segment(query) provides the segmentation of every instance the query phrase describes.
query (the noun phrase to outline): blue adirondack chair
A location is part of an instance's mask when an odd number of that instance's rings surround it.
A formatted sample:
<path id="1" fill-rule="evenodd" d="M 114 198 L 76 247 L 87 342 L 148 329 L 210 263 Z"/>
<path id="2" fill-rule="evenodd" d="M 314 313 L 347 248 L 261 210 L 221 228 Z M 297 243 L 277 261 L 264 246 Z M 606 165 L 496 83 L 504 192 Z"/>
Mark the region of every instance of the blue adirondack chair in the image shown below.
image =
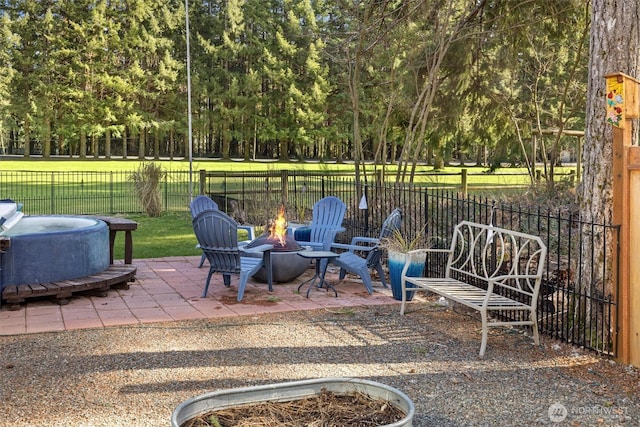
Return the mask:
<path id="1" fill-rule="evenodd" d="M 191 202 L 189 206 L 192 217 L 193 219 L 200 213 L 206 210 L 219 210 L 217 203 L 209 197 L 205 195 L 199 195 L 194 198 Z"/>
<path id="2" fill-rule="evenodd" d="M 402 212 L 399 208 L 395 208 L 388 216 L 382 224 L 380 235 L 376 238 L 364 237 L 354 237 L 350 244 L 344 244 L 334 243 L 331 250 L 347 250 L 338 257 L 330 262 L 340 267 L 339 280 L 343 280 L 348 272 L 356 274 L 362 279 L 365 286 L 370 294 L 373 292 L 371 277 L 369 271 L 374 268 L 379 274 L 383 287 L 388 287 L 386 282 L 384 270 L 381 263 L 382 257 L 382 251 L 379 245 L 384 238 L 388 238 L 393 232 L 400 229 L 402 218 Z M 359 255 L 359 253 L 366 254 L 366 257 Z"/>
<path id="3" fill-rule="evenodd" d="M 217 272 L 222 273 L 225 286 L 229 287 L 231 274 L 239 274 L 238 293 L 237 300 L 242 301 L 247 281 L 260 267 L 265 267 L 269 290 L 272 291 L 272 277 L 271 252 L 273 245 L 266 244 L 247 249 L 238 246 L 238 238 L 237 234 L 238 226 L 235 220 L 219 210 L 205 210 L 198 214 L 192 221 L 194 232 L 201 248 L 210 265 L 202 297 L 206 297 L 212 275 Z M 261 254 L 261 257 L 250 256 L 249 254 Z"/>
<path id="4" fill-rule="evenodd" d="M 294 234 L 295 239 L 301 246 L 309 246 L 314 250 L 320 250 L 329 251 L 338 232 L 344 231 L 342 224 L 346 211 L 346 204 L 341 200 L 334 196 L 329 196 L 319 200 L 314 204 L 312 212 L 312 221 L 309 226 L 297 229 Z"/>
<path id="5" fill-rule="evenodd" d="M 217 203 L 209 197 L 205 195 L 199 195 L 190 203 L 189 207 L 193 219 L 199 214 L 204 211 L 209 210 L 219 210 Z M 238 225 L 238 229 L 246 229 L 248 236 L 248 241 L 244 242 L 240 242 L 239 244 L 242 245 L 247 243 L 255 238 L 255 231 L 253 226 L 247 225 Z M 205 254 L 203 253 L 199 264 L 199 268 L 202 267 L 206 258 Z M 200 248 L 200 246 L 196 244 L 196 248 Z"/>
<path id="6" fill-rule="evenodd" d="M 391 236 L 395 230 L 399 230 L 402 222 L 402 210 L 399 208 L 395 208 L 387 217 L 383 223 L 378 237 L 369 237 L 359 236 L 353 237 L 350 244 L 333 243 L 330 249 L 347 250 L 352 252 L 357 251 L 367 252 L 371 250 L 382 241 L 382 240 Z"/>
<path id="7" fill-rule="evenodd" d="M 372 281 L 370 271 L 374 267 L 380 275 L 383 285 L 387 287 L 384 277 L 384 272 L 381 265 L 382 251 L 379 245 L 375 245 L 368 253 L 366 259 L 350 251 L 342 252 L 338 257 L 331 260 L 330 263 L 340 267 L 340 280 L 343 279 L 347 272 L 355 274 L 359 276 L 363 282 L 369 294 L 373 293 Z"/>
<path id="8" fill-rule="evenodd" d="M 218 204 L 209 197 L 204 195 L 198 195 L 190 204 L 190 210 L 192 217 L 192 219 L 202 212 L 208 210 L 218 210 Z M 200 262 L 198 268 L 202 267 L 206 258 L 206 256 L 203 251 Z M 199 243 L 195 248 L 200 249 Z"/>

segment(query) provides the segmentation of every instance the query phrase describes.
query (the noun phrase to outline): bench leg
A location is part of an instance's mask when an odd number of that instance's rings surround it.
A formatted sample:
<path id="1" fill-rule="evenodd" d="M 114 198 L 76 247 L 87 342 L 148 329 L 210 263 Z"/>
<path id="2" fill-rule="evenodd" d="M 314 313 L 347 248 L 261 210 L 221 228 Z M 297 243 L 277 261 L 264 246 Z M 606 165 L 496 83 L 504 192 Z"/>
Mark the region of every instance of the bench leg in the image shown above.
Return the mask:
<path id="1" fill-rule="evenodd" d="M 404 278 L 401 278 L 401 289 L 402 297 L 401 302 L 400 315 L 404 315 L 405 311 L 405 306 L 407 302 L 406 300 L 407 294 L 407 289 L 406 282 Z M 417 289 L 415 290 L 419 290 L 421 289 L 417 286 L 413 286 Z"/>
<path id="2" fill-rule="evenodd" d="M 532 331 L 535 345 L 539 345 L 539 336 L 537 318 L 535 311 L 531 310 L 530 314 L 532 321 Z"/>
<path id="3" fill-rule="evenodd" d="M 406 286 L 403 280 L 402 282 L 401 287 L 402 296 L 400 312 L 400 315 L 404 315 L 405 310 L 406 298 L 406 290 L 405 292 Z"/>
<path id="4" fill-rule="evenodd" d="M 488 326 L 487 311 L 485 310 L 481 310 L 482 328 L 482 337 L 481 346 L 479 354 L 479 356 L 481 359 L 484 355 L 486 349 L 488 337 Z"/>

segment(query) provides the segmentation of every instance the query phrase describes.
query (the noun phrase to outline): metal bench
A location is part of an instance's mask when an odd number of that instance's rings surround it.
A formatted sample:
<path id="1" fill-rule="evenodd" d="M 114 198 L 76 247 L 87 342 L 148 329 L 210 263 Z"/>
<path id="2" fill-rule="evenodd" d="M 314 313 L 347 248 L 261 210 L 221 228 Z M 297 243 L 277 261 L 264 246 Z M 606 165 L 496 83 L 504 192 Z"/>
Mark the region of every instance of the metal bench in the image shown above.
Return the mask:
<path id="1" fill-rule="evenodd" d="M 539 237 L 492 226 L 463 221 L 454 228 L 450 249 L 420 249 L 409 252 L 409 256 L 413 259 L 426 252 L 443 252 L 448 254 L 446 269 L 443 277 L 407 277 L 406 273 L 410 263 L 407 262 L 402 273 L 402 300 L 400 314 L 405 314 L 406 291 L 425 291 L 434 293 L 471 308 L 480 312 L 482 324 L 482 340 L 479 356 L 483 357 L 486 349 L 488 333 L 488 328 L 509 325 L 526 325 L 532 327 L 534 342 L 538 346 L 539 340 L 536 310 L 538 297 L 546 256 L 547 248 Z M 489 318 L 490 313 L 495 313 L 492 319 Z"/>

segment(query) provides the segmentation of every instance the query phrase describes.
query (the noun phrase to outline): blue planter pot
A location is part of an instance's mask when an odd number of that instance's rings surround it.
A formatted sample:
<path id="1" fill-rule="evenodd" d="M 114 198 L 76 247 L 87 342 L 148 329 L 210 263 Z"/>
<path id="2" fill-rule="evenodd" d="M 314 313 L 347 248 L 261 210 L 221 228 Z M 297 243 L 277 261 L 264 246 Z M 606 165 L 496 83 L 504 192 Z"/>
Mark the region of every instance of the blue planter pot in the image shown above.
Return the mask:
<path id="1" fill-rule="evenodd" d="M 391 286 L 393 298 L 400 301 L 402 300 L 401 277 L 402 271 L 406 263 L 407 255 L 403 253 L 389 252 L 388 266 L 390 275 Z M 425 259 L 423 258 L 419 260 L 412 262 L 407 271 L 407 276 L 412 277 L 423 276 Z M 410 291 L 406 291 L 406 301 L 411 301 L 415 294 L 415 292 Z M 407 286 L 412 287 L 409 283 Z"/>

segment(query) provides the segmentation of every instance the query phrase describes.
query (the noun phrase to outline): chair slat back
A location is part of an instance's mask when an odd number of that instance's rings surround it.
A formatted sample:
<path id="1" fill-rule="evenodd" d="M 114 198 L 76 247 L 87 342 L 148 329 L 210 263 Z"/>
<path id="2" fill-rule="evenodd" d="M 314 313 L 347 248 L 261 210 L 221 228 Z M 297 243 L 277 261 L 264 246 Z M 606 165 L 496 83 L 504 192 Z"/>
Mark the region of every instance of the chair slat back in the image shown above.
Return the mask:
<path id="1" fill-rule="evenodd" d="M 311 226 L 328 226 L 341 227 L 346 211 L 346 204 L 338 198 L 334 196 L 328 196 L 321 199 L 314 204 L 312 212 L 312 221 Z"/>
<path id="2" fill-rule="evenodd" d="M 205 210 L 197 215 L 192 221 L 194 231 L 199 244 L 214 271 L 236 273 L 240 271 L 240 252 L 238 246 L 237 230 L 238 226 L 235 220 L 220 210 Z"/>
<path id="3" fill-rule="evenodd" d="M 219 208 L 216 202 L 209 197 L 204 195 L 198 195 L 190 204 L 190 209 L 192 217 L 194 219 L 197 215 L 206 210 L 218 210 Z"/>
<path id="4" fill-rule="evenodd" d="M 317 250 L 321 244 L 323 250 L 330 250 L 332 244 L 342 224 L 346 211 L 347 205 L 341 200 L 334 196 L 328 196 L 321 199 L 314 204 L 312 214 L 312 221 L 309 227 L 309 235 L 308 242 L 316 245 L 311 245 Z"/>
<path id="5" fill-rule="evenodd" d="M 383 223 L 379 239 L 381 240 L 389 237 L 397 230 L 399 230 L 402 222 L 402 210 L 399 208 L 395 208 L 388 216 Z"/>

